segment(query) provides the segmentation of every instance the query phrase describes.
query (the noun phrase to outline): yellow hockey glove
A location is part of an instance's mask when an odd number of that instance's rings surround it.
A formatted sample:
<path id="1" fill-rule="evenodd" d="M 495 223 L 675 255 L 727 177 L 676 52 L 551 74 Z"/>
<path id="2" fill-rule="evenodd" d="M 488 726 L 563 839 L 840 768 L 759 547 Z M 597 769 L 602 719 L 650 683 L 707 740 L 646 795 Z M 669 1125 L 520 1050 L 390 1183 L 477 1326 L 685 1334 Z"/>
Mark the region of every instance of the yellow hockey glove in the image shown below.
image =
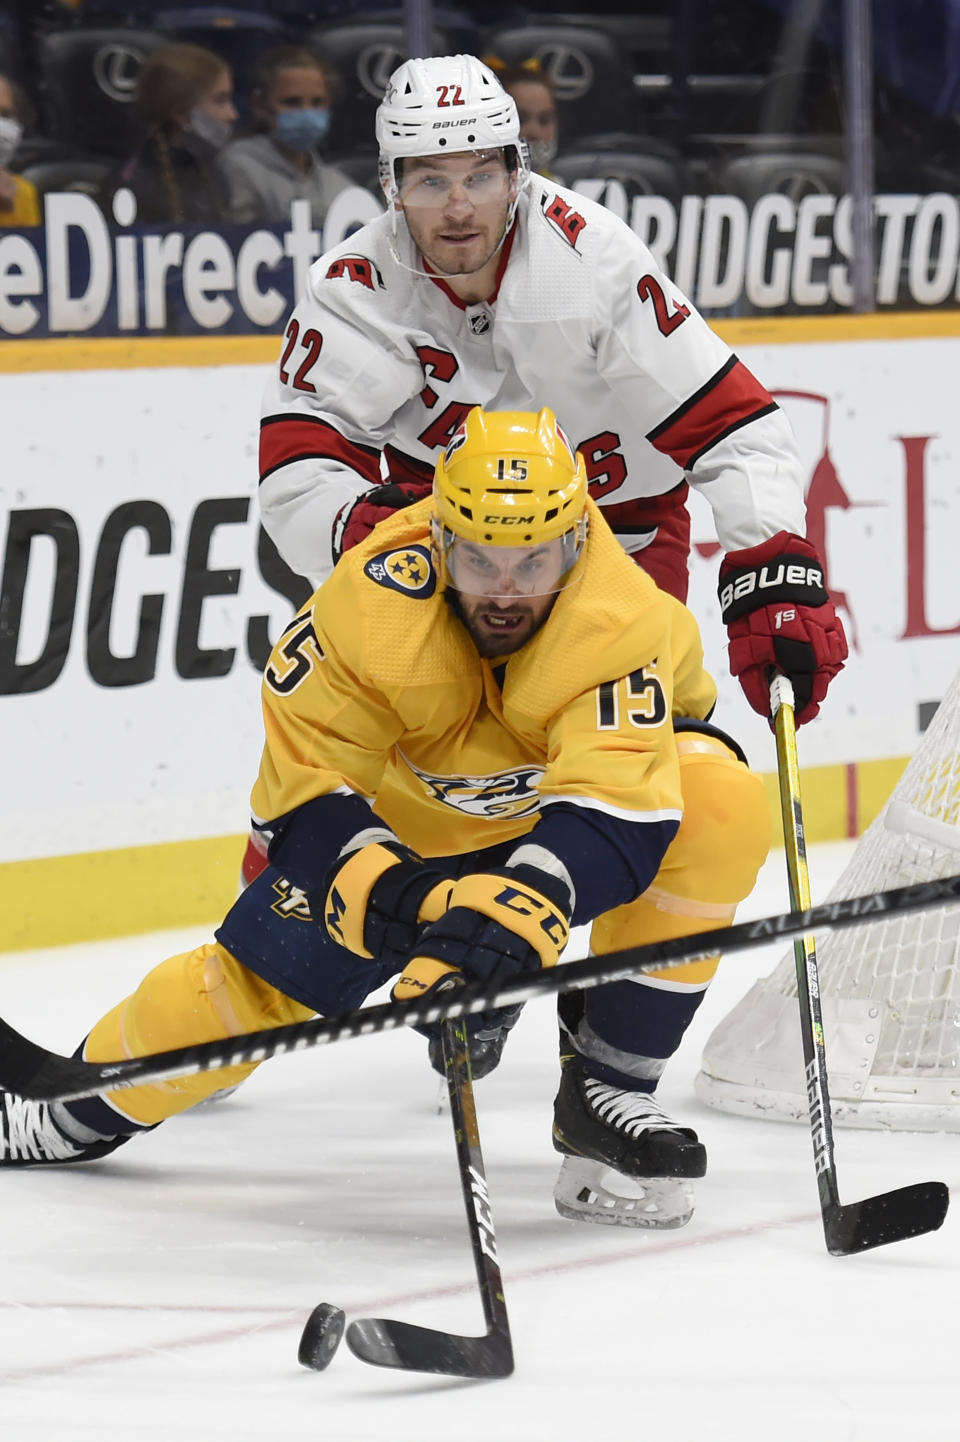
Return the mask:
<path id="1" fill-rule="evenodd" d="M 519 972 L 555 965 L 569 938 L 570 894 L 564 882 L 534 866 L 523 865 L 492 872 L 468 874 L 453 884 L 444 914 L 424 929 L 392 993 L 394 1000 L 403 1001 L 425 996 L 451 971 L 461 971 L 468 980 L 506 979 Z"/>
<path id="2" fill-rule="evenodd" d="M 442 916 L 454 882 L 399 842 L 386 841 L 367 844 L 336 864 L 318 892 L 311 893 L 311 910 L 333 940 L 359 956 L 392 963 L 398 970 L 416 946 L 421 927 Z"/>

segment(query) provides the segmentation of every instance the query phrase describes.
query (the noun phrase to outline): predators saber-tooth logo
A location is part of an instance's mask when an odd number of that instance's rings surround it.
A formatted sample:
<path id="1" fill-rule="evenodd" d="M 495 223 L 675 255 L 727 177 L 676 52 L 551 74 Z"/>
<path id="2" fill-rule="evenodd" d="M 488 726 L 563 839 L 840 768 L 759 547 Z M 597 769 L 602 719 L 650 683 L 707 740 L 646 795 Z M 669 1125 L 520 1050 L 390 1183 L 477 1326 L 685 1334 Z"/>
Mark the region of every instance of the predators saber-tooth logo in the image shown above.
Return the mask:
<path id="1" fill-rule="evenodd" d="M 272 884 L 278 899 L 272 903 L 270 909 L 284 920 L 295 919 L 301 921 L 312 922 L 312 916 L 306 894 L 301 888 L 282 877 Z"/>
<path id="2" fill-rule="evenodd" d="M 539 810 L 540 802 L 538 784 L 544 773 L 544 767 L 524 766 L 482 777 L 458 776 L 438 776 L 423 771 L 404 756 L 405 762 L 419 779 L 432 799 L 470 816 L 492 819 L 523 816 Z"/>

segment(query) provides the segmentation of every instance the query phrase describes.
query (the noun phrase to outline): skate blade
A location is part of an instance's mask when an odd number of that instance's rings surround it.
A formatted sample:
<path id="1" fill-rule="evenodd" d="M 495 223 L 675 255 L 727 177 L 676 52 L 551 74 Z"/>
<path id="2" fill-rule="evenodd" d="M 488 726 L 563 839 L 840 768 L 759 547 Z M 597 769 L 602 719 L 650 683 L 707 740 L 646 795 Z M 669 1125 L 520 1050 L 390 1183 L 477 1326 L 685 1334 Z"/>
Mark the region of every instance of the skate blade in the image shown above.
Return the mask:
<path id="1" fill-rule="evenodd" d="M 680 1178 L 632 1178 L 594 1161 L 565 1156 L 554 1190 L 556 1212 L 567 1219 L 598 1225 L 651 1229 L 676 1229 L 690 1221 L 694 1209 L 694 1194 L 690 1183 Z"/>
<path id="2" fill-rule="evenodd" d="M 236 1085 L 220 1089 L 212 1093 L 190 1108 L 188 1115 L 215 1108 L 220 1103 L 234 1095 L 239 1089 L 241 1082 Z"/>

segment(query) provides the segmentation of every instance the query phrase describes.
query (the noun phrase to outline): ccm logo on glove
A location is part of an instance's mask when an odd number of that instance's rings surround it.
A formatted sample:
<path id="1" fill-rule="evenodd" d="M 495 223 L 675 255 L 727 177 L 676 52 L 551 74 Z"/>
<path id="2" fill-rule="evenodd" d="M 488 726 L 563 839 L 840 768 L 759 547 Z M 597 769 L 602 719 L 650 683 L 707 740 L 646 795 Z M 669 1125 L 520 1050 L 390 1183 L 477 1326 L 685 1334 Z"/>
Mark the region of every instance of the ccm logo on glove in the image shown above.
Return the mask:
<path id="1" fill-rule="evenodd" d="M 447 909 L 420 933 L 413 953 L 391 995 L 401 1002 L 430 992 L 452 971 L 462 971 L 468 980 L 487 980 L 556 965 L 569 937 L 570 894 L 566 883 L 532 865 L 520 865 L 486 873 L 470 873 L 456 881 L 449 892 Z"/>
<path id="2" fill-rule="evenodd" d="M 565 919 L 544 903 L 543 899 L 534 894 L 511 886 L 505 886 L 493 899 L 493 904 L 524 916 L 535 916 L 539 913 L 544 913 L 538 924 L 558 949 L 562 949 L 569 937 L 569 930 Z"/>

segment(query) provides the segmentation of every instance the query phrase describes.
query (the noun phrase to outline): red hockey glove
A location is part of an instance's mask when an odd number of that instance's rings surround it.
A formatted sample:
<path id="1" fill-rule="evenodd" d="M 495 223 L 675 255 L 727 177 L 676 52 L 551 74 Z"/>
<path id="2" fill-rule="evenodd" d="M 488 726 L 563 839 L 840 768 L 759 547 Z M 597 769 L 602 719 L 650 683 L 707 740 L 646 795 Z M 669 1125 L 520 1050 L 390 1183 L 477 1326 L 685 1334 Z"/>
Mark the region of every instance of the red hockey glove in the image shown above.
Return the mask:
<path id="1" fill-rule="evenodd" d="M 841 670 L 848 653 L 845 633 L 824 586 L 823 566 L 813 546 L 803 538 L 782 531 L 757 546 L 728 553 L 721 564 L 718 590 L 722 617 L 729 633 L 729 662 L 731 673 L 738 679 L 752 709 L 770 718 L 769 673 L 773 667 L 789 677 L 796 697 L 795 718 L 798 725 L 814 719 L 832 678 Z"/>
<path id="2" fill-rule="evenodd" d="M 372 531 L 377 523 L 428 495 L 431 488 L 430 482 L 406 481 L 402 483 L 391 482 L 372 488 L 341 509 L 334 524 L 333 550 L 335 562 L 345 552 L 365 539 Z"/>

